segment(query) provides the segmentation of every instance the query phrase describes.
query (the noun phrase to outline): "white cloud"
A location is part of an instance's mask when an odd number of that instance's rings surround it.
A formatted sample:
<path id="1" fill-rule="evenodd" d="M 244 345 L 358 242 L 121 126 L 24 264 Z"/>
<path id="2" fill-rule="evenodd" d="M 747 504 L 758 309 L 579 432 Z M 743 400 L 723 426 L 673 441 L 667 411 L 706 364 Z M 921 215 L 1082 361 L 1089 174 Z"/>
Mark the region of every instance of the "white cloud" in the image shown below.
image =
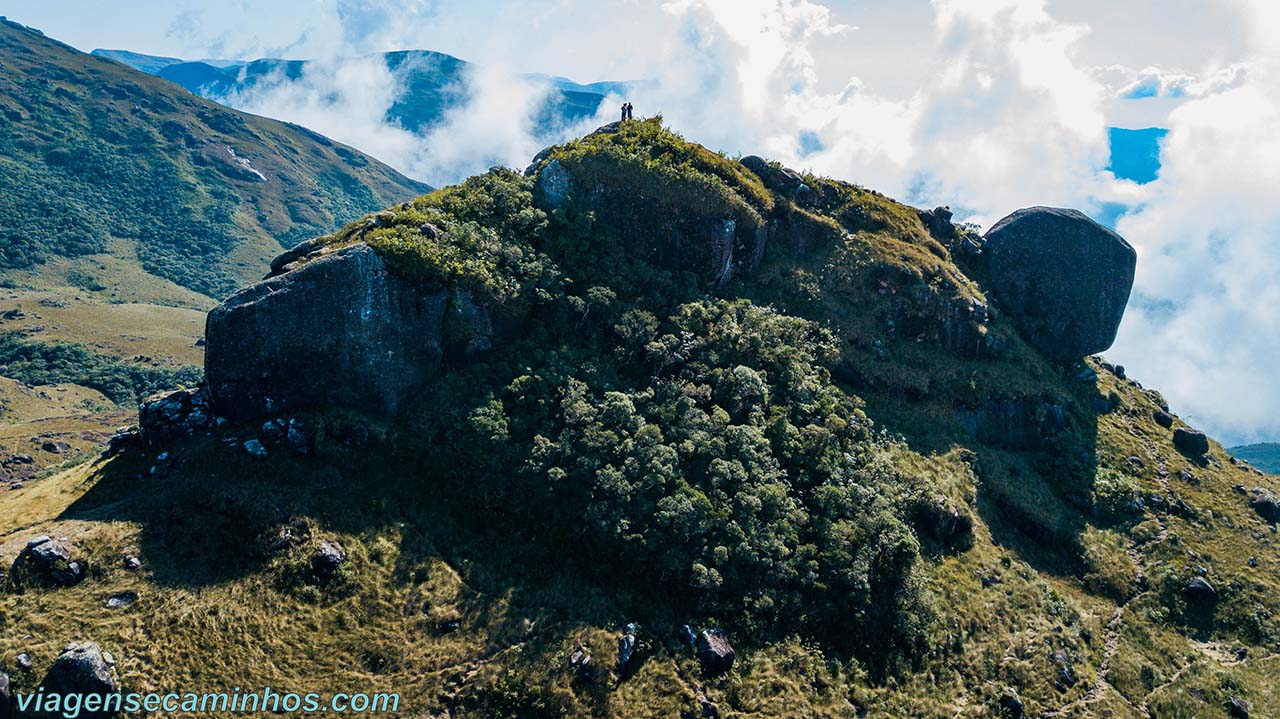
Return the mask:
<path id="1" fill-rule="evenodd" d="M 460 79 L 457 94 L 461 101 L 446 111 L 437 123 L 414 133 L 388 117 L 388 111 L 405 90 L 404 78 L 413 68 L 412 61 L 401 65 L 393 74 L 380 54 L 354 58 L 328 58 L 307 63 L 300 78 L 291 80 L 281 71 L 258 80 L 247 88 L 217 99 L 238 109 L 300 124 L 372 155 L 412 177 L 439 186 L 454 183 L 497 164 L 520 167 L 548 141 L 534 124 L 534 115 L 551 97 L 552 89 L 547 82 L 531 80 L 499 67 L 468 66 Z M 596 119 L 589 119 L 575 126 L 549 128 L 556 138 L 570 137 L 601 123 Z"/>
<path id="2" fill-rule="evenodd" d="M 1236 441 L 1280 438 L 1280 383 L 1274 379 L 1280 367 L 1280 244 L 1280 206 L 1275 203 L 1275 189 L 1280 183 L 1280 138 L 1274 131 L 1280 121 L 1280 75 L 1273 37 L 1280 20 L 1271 6 L 1259 3 L 1249 8 L 1259 35 L 1247 77 L 1241 84 L 1193 99 L 1171 113 L 1160 179 L 1151 185 L 1144 210 L 1121 220 L 1119 230 L 1139 248 L 1141 258 L 1135 297 L 1112 355 L 1139 368 L 1174 404 L 1213 431 Z"/>

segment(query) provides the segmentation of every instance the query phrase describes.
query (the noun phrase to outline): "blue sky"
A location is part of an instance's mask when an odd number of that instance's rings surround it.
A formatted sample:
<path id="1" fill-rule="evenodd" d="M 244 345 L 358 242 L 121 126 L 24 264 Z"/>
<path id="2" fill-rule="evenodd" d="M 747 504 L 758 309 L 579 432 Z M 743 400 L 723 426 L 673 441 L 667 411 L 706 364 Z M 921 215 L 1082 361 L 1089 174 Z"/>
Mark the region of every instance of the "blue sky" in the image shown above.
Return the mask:
<path id="1" fill-rule="evenodd" d="M 1107 355 L 1147 385 L 1159 388 L 1179 412 L 1228 442 L 1280 438 L 1280 326 L 1274 308 L 1280 305 L 1280 203 L 1273 202 L 1280 171 L 1280 12 L 1270 0 L 925 0 L 474 0 L 172 1 L 0 0 L 0 12 L 85 50 L 103 46 L 186 58 L 271 56 L 320 59 L 323 70 L 290 87 L 235 99 L 238 107 L 311 126 L 437 184 L 482 169 L 494 158 L 519 167 L 539 148 L 509 111 L 534 100 L 539 90 L 513 78 L 520 72 L 547 72 L 579 80 L 644 79 L 651 83 L 635 101 L 638 115 L 662 112 L 671 125 L 693 139 L 732 153 L 754 153 L 873 187 L 918 205 L 949 204 L 964 218 L 987 225 L 1020 206 L 1043 204 L 1078 207 L 1096 216 L 1118 216 L 1117 227 L 1141 253 L 1136 290 L 1116 345 Z M 407 47 L 444 51 L 481 64 L 470 87 L 476 100 L 431 135 L 415 136 L 385 122 L 385 111 L 398 90 L 383 68 L 350 57 Z M 1142 185 L 1111 172 L 1111 128 L 1162 127 L 1159 176 Z"/>

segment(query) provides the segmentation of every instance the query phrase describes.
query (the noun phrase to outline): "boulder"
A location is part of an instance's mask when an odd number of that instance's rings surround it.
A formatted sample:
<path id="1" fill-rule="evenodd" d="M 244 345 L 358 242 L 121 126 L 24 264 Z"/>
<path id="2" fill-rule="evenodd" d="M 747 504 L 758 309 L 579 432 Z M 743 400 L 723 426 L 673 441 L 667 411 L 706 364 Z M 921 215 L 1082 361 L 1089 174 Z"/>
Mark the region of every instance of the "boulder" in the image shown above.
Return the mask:
<path id="1" fill-rule="evenodd" d="M 261 441 L 257 439 L 247 439 L 242 446 L 244 451 L 252 458 L 259 461 L 268 459 L 268 451 Z"/>
<path id="2" fill-rule="evenodd" d="M 1250 708 L 1248 702 L 1237 696 L 1231 696 L 1225 704 L 1228 714 L 1231 719 L 1249 719 L 1250 715 Z"/>
<path id="3" fill-rule="evenodd" d="M 338 543 L 323 539 L 312 554 L 310 562 L 314 575 L 323 581 L 327 581 L 333 578 L 337 573 L 346 559 L 346 553 Z"/>
<path id="4" fill-rule="evenodd" d="M 139 430 L 134 427 L 121 427 L 116 430 L 109 439 L 105 453 L 108 457 L 117 455 L 126 449 L 133 446 L 142 438 Z"/>
<path id="5" fill-rule="evenodd" d="M 1071 656 L 1063 649 L 1058 649 L 1050 654 L 1050 661 L 1056 670 L 1056 684 L 1059 690 L 1065 690 L 1071 688 L 1077 683 L 1078 679 Z"/>
<path id="6" fill-rule="evenodd" d="M 318 237 L 313 239 L 305 240 L 277 256 L 270 264 L 270 272 L 266 275 L 267 279 L 287 272 L 294 263 L 319 253 L 323 246 Z"/>
<path id="7" fill-rule="evenodd" d="M 214 426 L 215 418 L 211 410 L 208 391 L 203 387 L 192 389 L 153 394 L 139 405 L 139 433 L 143 440 L 152 445 L 190 436 Z"/>
<path id="8" fill-rule="evenodd" d="M 13 715 L 13 698 L 11 680 L 7 673 L 0 671 L 0 719 L 10 719 Z"/>
<path id="9" fill-rule="evenodd" d="M 211 401 L 219 413 L 236 420 L 251 420 L 297 408 L 345 406 L 393 415 L 400 410 L 406 397 L 438 375 L 452 338 L 459 338 L 456 349 L 464 354 L 478 346 L 477 339 L 490 333 L 487 311 L 460 289 L 405 279 L 392 272 L 372 248 L 361 242 L 324 255 L 286 273 L 239 291 L 209 313 L 207 323 L 206 373 Z"/>
<path id="10" fill-rule="evenodd" d="M 1167 429 L 1172 428 L 1174 421 L 1173 415 L 1161 409 L 1155 409 L 1152 414 L 1154 421 L 1160 426 Z"/>
<path id="11" fill-rule="evenodd" d="M 750 171 L 761 179 L 764 180 L 768 178 L 770 172 L 770 168 L 767 161 L 758 156 L 753 155 L 749 155 L 742 158 L 739 162 Z"/>
<path id="12" fill-rule="evenodd" d="M 263 423 L 260 429 L 259 436 L 264 445 L 268 444 L 273 445 L 278 444 L 284 439 L 286 423 L 280 419 L 273 419 Z"/>
<path id="13" fill-rule="evenodd" d="M 1000 697 L 998 702 L 1000 719 L 1023 719 L 1025 710 L 1024 705 L 1016 691 L 1012 688 L 1006 688 Z"/>
<path id="14" fill-rule="evenodd" d="M 736 655 L 731 645 L 723 631 L 718 629 L 709 629 L 703 631 L 699 634 L 695 643 L 695 652 L 704 672 L 710 675 L 719 675 L 728 672 L 734 662 Z"/>
<path id="15" fill-rule="evenodd" d="M 56 693 L 62 695 L 77 694 L 83 697 L 92 696 L 105 697 L 118 691 L 118 682 L 115 669 L 115 661 L 111 655 L 102 651 L 98 644 L 90 641 L 68 645 L 54 662 L 40 685 L 46 693 Z M 103 719 L 117 712 L 100 711 L 82 711 L 80 716 L 92 719 Z"/>
<path id="16" fill-rule="evenodd" d="M 13 563 L 10 574 L 11 581 L 19 588 L 31 586 L 72 586 L 84 579 L 85 568 L 82 562 L 73 559 L 70 550 L 61 543 L 46 536 L 41 536 L 31 540 L 19 554 Z"/>
<path id="17" fill-rule="evenodd" d="M 953 214 L 949 207 L 944 206 L 929 210 L 917 210 L 922 223 L 932 236 L 939 239 L 951 239 L 955 234 L 955 228 L 952 222 Z"/>
<path id="18" fill-rule="evenodd" d="M 1210 450 L 1208 438 L 1201 432 L 1186 428 L 1176 428 L 1173 434 L 1173 442 L 1176 448 L 1185 454 L 1196 456 L 1203 456 Z"/>
<path id="19" fill-rule="evenodd" d="M 285 435 L 285 443 L 287 448 L 291 451 L 300 454 L 310 454 L 312 442 L 311 434 L 301 422 L 295 419 L 290 419 L 288 423 Z"/>
<path id="20" fill-rule="evenodd" d="M 1114 340 L 1134 281 L 1137 257 L 1135 251 L 1122 237 L 1075 210 L 1041 207 L 1021 209 L 999 221 L 984 236 L 992 289 L 1028 341 L 1050 360 L 1073 360 L 1108 349 Z"/>
<path id="21" fill-rule="evenodd" d="M 124 609 L 136 603 L 139 597 L 137 593 L 131 590 L 127 590 L 113 595 L 108 598 L 104 604 L 105 608 L 112 609 Z"/>
<path id="22" fill-rule="evenodd" d="M 1274 523 L 1280 522 L 1280 503 L 1270 492 L 1262 491 L 1255 495 L 1250 501 L 1250 507 L 1267 522 Z"/>
<path id="23" fill-rule="evenodd" d="M 1217 590 L 1204 577 L 1196 576 L 1184 588 L 1184 595 L 1189 602 L 1200 604 L 1209 604 L 1217 601 Z"/>
<path id="24" fill-rule="evenodd" d="M 637 643 L 637 639 L 634 633 L 625 633 L 618 639 L 617 672 L 622 675 L 626 674 L 635 651 Z"/>
<path id="25" fill-rule="evenodd" d="M 575 681 L 584 682 L 590 681 L 593 674 L 593 668 L 591 664 L 591 654 L 586 648 L 580 645 L 571 655 L 569 661 L 570 668 L 573 669 Z"/>

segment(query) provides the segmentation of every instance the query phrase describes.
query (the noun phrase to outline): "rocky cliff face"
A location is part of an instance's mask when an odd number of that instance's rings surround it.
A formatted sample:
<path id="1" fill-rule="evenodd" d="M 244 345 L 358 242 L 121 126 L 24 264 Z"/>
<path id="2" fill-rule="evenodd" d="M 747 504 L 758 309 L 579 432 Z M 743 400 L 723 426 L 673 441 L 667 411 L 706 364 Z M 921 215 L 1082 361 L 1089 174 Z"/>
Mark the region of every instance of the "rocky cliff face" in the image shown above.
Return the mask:
<path id="1" fill-rule="evenodd" d="M 239 292 L 211 311 L 207 321 L 206 377 L 216 412 L 231 419 L 253 418 L 291 409 L 345 405 L 394 415 L 407 397 L 438 373 L 447 348 L 446 322 L 451 312 L 480 333 L 485 333 L 486 313 L 462 291 L 451 291 L 449 287 L 409 282 L 394 274 L 368 244 L 356 244 L 331 252 Z"/>

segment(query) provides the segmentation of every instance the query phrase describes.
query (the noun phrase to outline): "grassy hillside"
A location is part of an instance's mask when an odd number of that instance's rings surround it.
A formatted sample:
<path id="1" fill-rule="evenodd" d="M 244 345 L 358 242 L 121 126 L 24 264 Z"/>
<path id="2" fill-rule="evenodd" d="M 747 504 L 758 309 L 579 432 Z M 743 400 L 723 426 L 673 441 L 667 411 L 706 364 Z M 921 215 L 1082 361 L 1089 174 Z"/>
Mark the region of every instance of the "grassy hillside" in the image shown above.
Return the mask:
<path id="1" fill-rule="evenodd" d="M 271 685 L 297 691 L 400 691 L 406 717 L 702 717 L 797 717 L 1002 717 L 1001 698 L 1016 693 L 1028 717 L 1226 717 L 1233 702 L 1259 717 L 1280 715 L 1272 673 L 1280 631 L 1280 544 L 1238 485 L 1276 490 L 1273 479 L 1234 461 L 1215 443 L 1204 457 L 1182 454 L 1156 416 L 1164 401 L 1094 357 L 1069 366 L 1047 362 L 1024 342 L 984 291 L 982 259 L 952 255 L 960 236 L 934 237 L 912 209 L 862 187 L 804 175 L 805 194 L 763 181 L 740 163 L 688 142 L 654 122 L 634 122 L 548 151 L 576 187 L 556 210 L 535 180 L 500 169 L 417 199 L 327 236 L 331 245 L 367 241 L 403 276 L 464 287 L 493 312 L 504 339 L 484 356 L 451 358 L 450 370 L 395 421 L 332 408 L 294 415 L 315 441 L 307 455 L 271 443 L 264 462 L 240 449 L 261 427 L 228 424 L 190 440 L 133 449 L 0 493 L 0 557 L 11 558 L 37 533 L 63 537 L 90 566 L 89 578 L 75 587 L 0 594 L 0 657 L 29 651 L 36 667 L 13 681 L 29 690 L 68 640 L 93 638 L 117 656 L 122 684 L 139 690 Z M 769 238 L 755 263 L 708 283 L 691 245 L 731 217 L 744 237 Z M 725 628 L 739 655 L 727 676 L 704 675 L 681 633 L 681 625 Z M 349 556 L 334 579 L 320 581 L 309 561 L 321 541 L 337 541 Z M 617 641 L 628 623 L 639 623 L 637 657 L 618 667 Z M 994 321 L 978 330 L 955 308 L 989 304 Z M 1185 588 L 1198 576 L 1216 587 L 1216 601 L 1198 602 Z M 140 599 L 125 610 L 104 609 L 105 598 L 127 589 Z M 590 672 L 574 670 L 568 659 L 580 647 L 591 654 Z M 124 568 L 123 557 L 142 556 L 140 572 Z"/>
<path id="2" fill-rule="evenodd" d="M 1247 461 L 1262 470 L 1274 474 L 1280 474 L 1280 444 L 1274 443 L 1262 443 L 1231 448 L 1227 451 L 1237 458 Z"/>
<path id="3" fill-rule="evenodd" d="M 375 208 L 416 195 L 425 188 L 366 156 L 296 126 L 239 113 L 194 96 L 175 85 L 107 59 L 84 54 L 10 21 L 0 23 L 0 256 L 0 270 L 17 271 L 38 268 L 54 258 L 119 258 L 148 274 L 208 297 L 218 297 L 257 277 L 279 248 L 328 230 Z M 57 280 L 88 292 L 103 292 L 121 278 L 80 262 Z M 29 279 L 19 274 L 9 281 L 20 284 Z"/>

